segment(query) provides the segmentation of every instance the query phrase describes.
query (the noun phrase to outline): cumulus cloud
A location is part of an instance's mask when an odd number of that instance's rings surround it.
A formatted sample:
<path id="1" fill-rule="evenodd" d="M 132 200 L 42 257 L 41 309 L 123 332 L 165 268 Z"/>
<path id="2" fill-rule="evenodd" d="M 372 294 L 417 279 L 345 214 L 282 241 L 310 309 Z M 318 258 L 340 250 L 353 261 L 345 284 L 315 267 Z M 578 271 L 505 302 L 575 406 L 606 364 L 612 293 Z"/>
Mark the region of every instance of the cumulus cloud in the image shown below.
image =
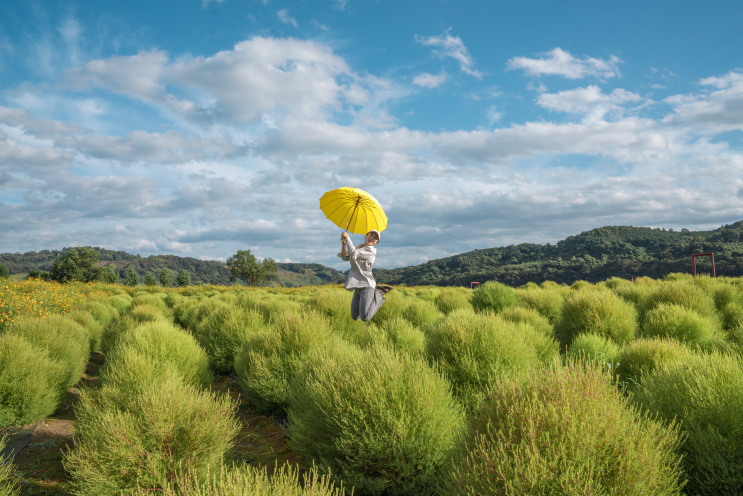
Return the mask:
<path id="1" fill-rule="evenodd" d="M 478 70 L 474 68 L 475 62 L 460 37 L 451 36 L 448 29 L 444 35 L 425 37 L 417 35 L 414 36 L 415 41 L 426 46 L 430 46 L 440 48 L 432 52 L 441 58 L 448 57 L 454 58 L 460 65 L 460 69 L 464 72 L 481 80 L 482 75 Z"/>
<path id="2" fill-rule="evenodd" d="M 582 59 L 577 58 L 558 47 L 544 54 L 541 58 L 515 57 L 507 62 L 507 68 L 511 70 L 523 70 L 530 76 L 555 75 L 571 79 L 578 79 L 593 76 L 603 79 L 621 76 L 618 66 L 622 61 L 617 57 L 613 55 L 606 60 L 586 56 Z"/>
<path id="3" fill-rule="evenodd" d="M 428 73 L 422 73 L 414 77 L 412 81 L 413 84 L 419 86 L 427 88 L 433 88 L 437 87 L 446 82 L 448 78 L 448 74 L 444 71 L 443 71 L 436 75 Z"/>
<path id="4" fill-rule="evenodd" d="M 553 93 L 541 93 L 536 102 L 541 106 L 550 110 L 584 115 L 584 122 L 588 123 L 603 119 L 609 112 L 621 117 L 624 108 L 623 104 L 637 102 L 643 99 L 640 95 L 621 89 L 615 89 L 611 94 L 604 94 L 599 87 L 592 85 L 585 88 L 581 88 Z"/>
<path id="5" fill-rule="evenodd" d="M 669 117 L 667 122 L 678 121 L 694 126 L 705 133 L 735 130 L 743 130 L 743 72 L 731 72 L 724 76 L 704 78 L 700 81 L 701 85 L 716 89 L 703 95 L 675 95 L 664 100 L 674 108 L 675 114 Z"/>

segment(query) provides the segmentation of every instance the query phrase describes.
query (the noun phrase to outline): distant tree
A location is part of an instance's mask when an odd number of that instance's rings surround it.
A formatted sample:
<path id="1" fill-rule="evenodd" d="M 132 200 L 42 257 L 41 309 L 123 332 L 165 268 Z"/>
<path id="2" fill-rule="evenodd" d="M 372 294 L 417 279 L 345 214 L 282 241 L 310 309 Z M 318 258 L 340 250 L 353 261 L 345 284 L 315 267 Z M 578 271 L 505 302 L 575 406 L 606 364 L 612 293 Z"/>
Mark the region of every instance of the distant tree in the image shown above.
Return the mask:
<path id="1" fill-rule="evenodd" d="M 184 269 L 178 275 L 176 279 L 176 281 L 179 287 L 189 286 L 191 283 L 191 276 L 189 272 Z"/>
<path id="2" fill-rule="evenodd" d="M 235 281 L 238 277 L 244 280 L 250 286 L 255 286 L 265 282 L 276 278 L 278 274 L 278 268 L 276 262 L 270 258 L 266 258 L 262 261 L 258 262 L 255 256 L 251 254 L 250 250 L 238 250 L 238 252 L 227 260 L 226 265 L 230 272 L 230 280 Z"/>
<path id="3" fill-rule="evenodd" d="M 9 272 L 6 266 L 0 264 L 0 279 L 9 277 Z"/>
<path id="4" fill-rule="evenodd" d="M 41 279 L 48 280 L 49 278 L 49 274 L 48 272 L 37 269 L 30 269 L 28 272 L 27 279 Z"/>
<path id="5" fill-rule="evenodd" d="M 115 264 L 111 263 L 107 265 L 106 269 L 103 273 L 103 277 L 105 281 L 110 284 L 115 284 L 119 282 L 119 276 L 117 270 L 116 272 Z"/>
<path id="6" fill-rule="evenodd" d="M 157 285 L 157 280 L 153 274 L 149 273 L 147 273 L 144 280 L 144 284 L 147 286 L 153 286 Z"/>
<path id="7" fill-rule="evenodd" d="M 164 268 L 160 271 L 159 278 L 160 284 L 165 287 L 171 287 L 173 282 L 173 277 L 172 273 L 169 269 Z"/>
<path id="8" fill-rule="evenodd" d="M 130 286 L 136 286 L 140 284 L 139 278 L 137 274 L 131 266 L 126 269 L 125 285 Z"/>
<path id="9" fill-rule="evenodd" d="M 103 267 L 97 265 L 100 261 L 100 256 L 99 252 L 89 247 L 76 247 L 60 257 L 54 260 L 50 272 L 51 279 L 60 282 L 78 281 L 87 282 L 98 280 L 102 277 Z"/>

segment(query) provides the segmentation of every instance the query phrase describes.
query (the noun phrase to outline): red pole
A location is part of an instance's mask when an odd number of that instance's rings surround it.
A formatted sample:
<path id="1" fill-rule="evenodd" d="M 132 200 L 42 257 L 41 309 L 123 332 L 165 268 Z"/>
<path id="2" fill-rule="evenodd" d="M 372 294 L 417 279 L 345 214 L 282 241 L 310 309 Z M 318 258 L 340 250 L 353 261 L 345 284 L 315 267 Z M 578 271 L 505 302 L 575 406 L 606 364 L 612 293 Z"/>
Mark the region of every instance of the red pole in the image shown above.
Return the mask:
<path id="1" fill-rule="evenodd" d="M 696 276 L 696 265 L 695 258 L 696 260 L 696 255 L 692 255 L 692 272 L 693 276 Z"/>

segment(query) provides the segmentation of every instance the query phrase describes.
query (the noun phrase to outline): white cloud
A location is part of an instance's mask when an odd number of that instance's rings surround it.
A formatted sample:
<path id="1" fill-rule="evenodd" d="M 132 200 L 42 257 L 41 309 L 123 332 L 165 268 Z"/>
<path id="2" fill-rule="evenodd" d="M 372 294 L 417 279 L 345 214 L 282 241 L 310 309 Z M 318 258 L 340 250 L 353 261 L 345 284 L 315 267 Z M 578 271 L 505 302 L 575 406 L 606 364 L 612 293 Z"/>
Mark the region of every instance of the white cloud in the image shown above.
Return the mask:
<path id="1" fill-rule="evenodd" d="M 202 8 L 206 8 L 211 3 L 222 3 L 226 1 L 227 0 L 202 0 Z"/>
<path id="2" fill-rule="evenodd" d="M 288 9 L 282 9 L 277 12 L 277 16 L 280 22 L 298 27 L 296 19 L 288 14 Z"/>
<path id="3" fill-rule="evenodd" d="M 492 125 L 498 122 L 502 116 L 502 112 L 498 111 L 496 106 L 491 106 L 488 110 L 486 115 L 487 115 L 488 120 L 490 123 Z"/>
<path id="4" fill-rule="evenodd" d="M 316 19 L 312 19 L 309 23 L 324 31 L 330 31 L 330 29 L 328 26 L 324 25 L 317 20 Z"/>
<path id="5" fill-rule="evenodd" d="M 337 10 L 344 11 L 348 0 L 334 0 L 334 3 L 333 8 Z"/>
<path id="6" fill-rule="evenodd" d="M 452 37 L 449 33 L 448 29 L 445 34 L 441 36 L 431 36 L 427 38 L 415 34 L 415 41 L 427 46 L 439 47 L 441 50 L 434 50 L 434 54 L 440 57 L 450 57 L 459 62 L 462 71 L 479 79 L 483 76 L 478 70 L 473 67 L 475 63 L 468 50 L 464 45 L 461 37 Z"/>
<path id="7" fill-rule="evenodd" d="M 731 72 L 721 77 L 711 77 L 700 80 L 700 84 L 717 89 L 706 94 L 700 95 L 676 95 L 663 100 L 673 106 L 675 112 L 673 116 L 668 118 L 667 122 L 678 121 L 694 126 L 704 133 L 728 131 L 738 129 L 743 131 L 743 72 Z"/>
<path id="8" fill-rule="evenodd" d="M 553 93 L 541 93 L 536 102 L 541 106 L 550 110 L 584 115 L 584 122 L 588 123 L 602 119 L 609 113 L 613 113 L 620 118 L 624 109 L 621 105 L 642 100 L 640 95 L 621 89 L 616 89 L 610 94 L 604 94 L 599 87 L 592 85 L 585 88 L 581 88 Z"/>
<path id="9" fill-rule="evenodd" d="M 582 59 L 575 58 L 568 52 L 563 50 L 558 47 L 542 55 L 549 56 L 536 59 L 524 57 L 516 57 L 508 61 L 507 68 L 511 70 L 523 70 L 530 76 L 556 75 L 571 79 L 579 79 L 589 76 L 593 76 L 604 79 L 621 76 L 617 65 L 622 62 L 619 58 L 613 55 L 607 60 L 598 59 L 586 56 Z"/>
<path id="10" fill-rule="evenodd" d="M 650 84 L 650 88 L 655 89 L 666 89 L 666 86 L 660 85 L 662 84 L 652 83 L 654 84 Z"/>
<path id="11" fill-rule="evenodd" d="M 448 74 L 444 70 L 437 75 L 432 74 L 428 73 L 422 73 L 414 77 L 412 83 L 419 86 L 429 88 L 433 88 L 437 87 L 446 82 L 448 78 Z"/>

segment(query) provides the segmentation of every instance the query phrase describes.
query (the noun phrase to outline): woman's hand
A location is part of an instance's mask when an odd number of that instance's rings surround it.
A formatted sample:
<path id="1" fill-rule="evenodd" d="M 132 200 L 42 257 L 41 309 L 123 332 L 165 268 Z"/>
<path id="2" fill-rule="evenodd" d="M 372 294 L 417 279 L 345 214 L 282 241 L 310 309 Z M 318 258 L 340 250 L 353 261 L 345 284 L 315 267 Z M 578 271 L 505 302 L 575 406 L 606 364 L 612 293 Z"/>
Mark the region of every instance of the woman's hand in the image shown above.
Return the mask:
<path id="1" fill-rule="evenodd" d="M 349 238 L 349 236 L 347 232 L 343 232 L 345 233 L 342 233 L 341 237 L 341 241 L 343 241 L 347 238 Z"/>

